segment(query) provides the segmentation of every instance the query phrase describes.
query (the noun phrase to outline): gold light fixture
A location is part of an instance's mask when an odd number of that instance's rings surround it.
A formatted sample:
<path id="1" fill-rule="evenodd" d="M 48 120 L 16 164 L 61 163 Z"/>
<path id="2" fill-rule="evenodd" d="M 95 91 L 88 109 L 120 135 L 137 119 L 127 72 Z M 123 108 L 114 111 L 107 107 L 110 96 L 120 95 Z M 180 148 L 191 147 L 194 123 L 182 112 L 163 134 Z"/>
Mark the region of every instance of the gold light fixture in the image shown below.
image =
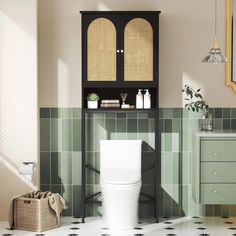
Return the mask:
<path id="1" fill-rule="evenodd" d="M 210 50 L 208 54 L 202 61 L 203 62 L 209 62 L 213 63 L 213 65 L 217 66 L 219 62 L 220 63 L 227 63 L 227 58 L 223 55 L 221 50 L 218 45 L 217 34 L 217 0 L 215 0 L 215 34 L 213 43 L 213 47 Z"/>

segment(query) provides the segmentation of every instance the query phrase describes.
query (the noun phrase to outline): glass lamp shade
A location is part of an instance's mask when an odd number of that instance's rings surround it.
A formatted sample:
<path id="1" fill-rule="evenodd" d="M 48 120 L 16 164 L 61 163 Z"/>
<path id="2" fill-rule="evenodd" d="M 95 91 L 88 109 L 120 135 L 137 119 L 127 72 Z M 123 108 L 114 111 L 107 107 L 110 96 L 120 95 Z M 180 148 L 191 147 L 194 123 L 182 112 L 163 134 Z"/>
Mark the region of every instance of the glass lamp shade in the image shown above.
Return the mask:
<path id="1" fill-rule="evenodd" d="M 220 63 L 227 63 L 227 60 L 225 56 L 223 56 L 221 49 L 218 47 L 218 43 L 216 38 L 215 38 L 213 43 L 213 47 L 210 50 L 208 54 L 202 61 L 203 62 L 209 62 L 213 63 L 213 65 L 217 66 L 219 62 Z"/>

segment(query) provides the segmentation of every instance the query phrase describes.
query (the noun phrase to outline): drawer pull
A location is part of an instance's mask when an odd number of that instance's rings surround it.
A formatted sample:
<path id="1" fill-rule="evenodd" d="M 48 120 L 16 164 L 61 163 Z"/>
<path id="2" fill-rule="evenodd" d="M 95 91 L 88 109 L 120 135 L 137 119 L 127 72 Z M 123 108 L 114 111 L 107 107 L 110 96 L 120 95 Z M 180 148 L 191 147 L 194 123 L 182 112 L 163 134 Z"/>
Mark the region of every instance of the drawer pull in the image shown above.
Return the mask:
<path id="1" fill-rule="evenodd" d="M 214 157 L 218 156 L 218 152 L 214 152 L 213 155 Z"/>
<path id="2" fill-rule="evenodd" d="M 218 193 L 218 192 L 215 188 L 212 192 L 215 194 Z"/>
<path id="3" fill-rule="evenodd" d="M 212 172 L 214 176 L 217 176 L 218 174 L 218 172 L 216 171 L 214 171 Z"/>

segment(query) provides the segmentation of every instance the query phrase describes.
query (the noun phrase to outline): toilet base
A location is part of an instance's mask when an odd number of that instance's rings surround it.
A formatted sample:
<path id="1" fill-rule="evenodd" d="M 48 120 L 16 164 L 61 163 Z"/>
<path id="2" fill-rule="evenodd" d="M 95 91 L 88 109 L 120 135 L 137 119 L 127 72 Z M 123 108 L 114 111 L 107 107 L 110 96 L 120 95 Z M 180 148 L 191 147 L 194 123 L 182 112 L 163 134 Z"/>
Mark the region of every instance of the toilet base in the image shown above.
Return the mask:
<path id="1" fill-rule="evenodd" d="M 101 184 L 102 198 L 103 219 L 105 227 L 114 230 L 129 230 L 137 227 L 138 223 L 138 203 L 139 195 L 141 188 L 141 182 L 129 185 L 116 185 L 103 183 Z"/>

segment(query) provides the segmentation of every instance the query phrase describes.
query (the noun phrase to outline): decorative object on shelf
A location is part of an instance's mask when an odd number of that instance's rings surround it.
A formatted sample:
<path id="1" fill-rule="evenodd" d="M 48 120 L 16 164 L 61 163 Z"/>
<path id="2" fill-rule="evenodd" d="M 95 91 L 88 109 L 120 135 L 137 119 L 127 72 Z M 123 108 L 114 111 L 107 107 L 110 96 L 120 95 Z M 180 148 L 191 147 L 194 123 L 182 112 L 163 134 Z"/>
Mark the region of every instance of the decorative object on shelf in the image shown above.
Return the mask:
<path id="1" fill-rule="evenodd" d="M 191 110 L 194 112 L 198 112 L 201 110 L 203 110 L 202 123 L 202 130 L 205 131 L 211 131 L 213 130 L 212 121 L 212 115 L 209 111 L 209 107 L 208 105 L 200 93 L 200 89 L 197 89 L 196 91 L 191 87 L 189 85 L 185 85 L 183 90 L 181 91 L 187 95 L 187 98 L 185 98 L 186 103 L 185 106 L 189 111 Z"/>
<path id="2" fill-rule="evenodd" d="M 117 99 L 105 99 L 107 100 L 102 100 L 101 103 L 101 108 L 120 108 L 120 101 Z"/>
<path id="3" fill-rule="evenodd" d="M 129 105 L 125 103 L 126 98 L 127 100 L 128 94 L 129 93 L 120 93 L 120 96 L 122 100 L 122 103 L 121 108 L 126 108 L 124 109 L 129 108 Z"/>
<path id="4" fill-rule="evenodd" d="M 143 98 L 142 89 L 138 89 L 138 94 L 136 96 L 136 108 L 139 109 L 143 109 Z"/>
<path id="5" fill-rule="evenodd" d="M 212 62 L 214 66 L 217 66 L 219 62 L 220 63 L 226 63 L 227 61 L 226 57 L 223 55 L 221 50 L 218 45 L 217 34 L 217 0 L 215 0 L 215 34 L 213 43 L 213 47 L 211 48 L 209 53 L 208 54 L 202 61 L 203 62 Z"/>
<path id="6" fill-rule="evenodd" d="M 95 93 L 90 93 L 89 95 L 88 93 L 87 100 L 87 105 L 88 109 L 96 109 L 98 108 L 98 104 L 99 96 Z"/>
<path id="7" fill-rule="evenodd" d="M 150 109 L 151 107 L 151 94 L 150 94 L 148 89 L 145 89 L 146 93 L 145 91 L 144 98 L 144 109 Z"/>

